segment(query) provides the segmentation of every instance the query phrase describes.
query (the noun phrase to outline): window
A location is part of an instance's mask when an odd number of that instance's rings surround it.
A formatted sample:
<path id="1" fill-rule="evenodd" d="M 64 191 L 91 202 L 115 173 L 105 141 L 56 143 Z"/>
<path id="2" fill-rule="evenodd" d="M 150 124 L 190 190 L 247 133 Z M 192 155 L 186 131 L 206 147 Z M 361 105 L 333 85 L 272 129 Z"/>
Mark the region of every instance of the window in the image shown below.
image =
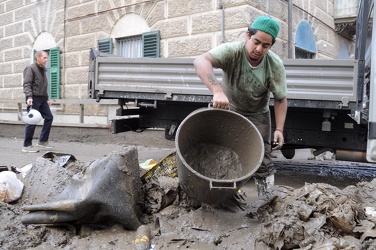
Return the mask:
<path id="1" fill-rule="evenodd" d="M 101 52 L 105 53 L 112 54 L 113 48 L 113 46 L 112 39 L 110 38 L 106 39 L 104 39 L 98 40 L 98 50 Z"/>
<path id="2" fill-rule="evenodd" d="M 49 56 L 50 68 L 48 76 L 49 76 L 49 95 L 50 99 L 60 99 L 60 50 L 57 46 L 56 48 L 51 48 L 50 51 Z"/>
<path id="3" fill-rule="evenodd" d="M 127 37 L 119 38 L 116 39 L 118 48 L 118 54 L 123 57 L 131 58 L 152 57 L 156 58 L 160 56 L 160 31 L 153 31 L 151 32 L 146 32 L 139 35 Z M 98 40 L 98 50 L 101 52 L 112 54 L 112 50 L 113 46 L 111 38 L 107 39 Z"/>
<path id="4" fill-rule="evenodd" d="M 304 20 L 301 20 L 298 25 L 296 33 L 295 42 L 295 58 L 313 59 L 316 53 L 316 43 L 314 35 L 311 27 L 308 21 Z"/>
<path id="5" fill-rule="evenodd" d="M 49 50 L 44 50 L 48 55 L 48 60 L 46 63 L 46 69 L 47 73 L 46 74 L 48 79 L 49 87 L 48 92 L 49 90 L 49 98 L 52 99 L 59 99 L 61 98 L 60 93 L 60 51 L 59 47 L 54 47 L 56 48 L 52 48 Z M 36 51 L 34 49 L 34 55 L 33 59 L 35 62 L 35 55 Z"/>
<path id="6" fill-rule="evenodd" d="M 160 57 L 159 51 L 160 52 L 159 47 L 160 49 L 160 33 L 159 31 L 156 31 L 152 32 L 142 33 L 143 53 L 143 57 L 155 57 L 153 58 Z"/>
<path id="7" fill-rule="evenodd" d="M 135 36 L 118 39 L 117 40 L 119 44 L 119 55 L 123 57 L 132 58 L 141 58 L 142 56 L 142 35 L 137 35 L 139 36 Z"/>
<path id="8" fill-rule="evenodd" d="M 315 54 L 301 49 L 296 47 L 295 48 L 295 58 L 298 59 L 314 59 L 314 56 Z"/>

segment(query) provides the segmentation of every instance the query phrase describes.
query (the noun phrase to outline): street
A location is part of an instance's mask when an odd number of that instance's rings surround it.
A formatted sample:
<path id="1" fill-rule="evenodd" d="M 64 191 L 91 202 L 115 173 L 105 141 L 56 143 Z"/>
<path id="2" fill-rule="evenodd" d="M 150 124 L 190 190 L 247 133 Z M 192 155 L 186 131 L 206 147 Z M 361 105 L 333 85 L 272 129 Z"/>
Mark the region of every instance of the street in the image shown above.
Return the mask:
<path id="1" fill-rule="evenodd" d="M 254 181 L 250 180 L 241 190 L 245 204 L 245 209 L 233 212 L 215 208 L 205 205 L 194 207 L 175 203 L 150 216 L 151 242 L 157 249 L 176 249 L 182 247 L 192 249 L 256 249 L 255 245 L 258 240 L 260 222 L 247 216 L 251 207 L 258 199 Z M 51 247 L 58 249 L 131 249 L 135 238 L 135 232 L 126 230 L 119 225 L 101 229 L 84 226 L 74 230 L 68 226 L 63 227 L 25 226 L 20 223 L 20 218 L 23 212 L 17 203 L 10 205 L 3 205 L 1 214 L 4 215 L 0 229 L 3 233 L 0 239 L 5 249 L 13 245 L 12 249 L 47 249 Z M 109 135 L 104 131 L 92 129 L 78 129 L 55 127 L 52 133 L 50 144 L 56 147 L 52 151 L 58 153 L 72 154 L 79 162 L 90 162 L 132 145 L 137 147 L 139 164 L 149 159 L 159 161 L 175 150 L 174 142 L 164 140 L 164 131 L 156 130 L 147 130 L 141 133 L 130 132 L 117 135 Z M 338 162 L 331 160 L 324 160 L 321 156 L 314 160 L 308 160 L 310 153 L 309 149 L 298 150 L 294 159 L 286 161 L 280 152 L 276 152 L 275 164 L 277 168 L 275 179 L 275 185 L 287 186 L 298 189 L 302 187 L 307 183 L 326 183 L 341 188 L 351 185 L 355 185 L 361 181 L 371 181 L 376 175 L 376 171 L 373 164 L 347 162 Z M 22 126 L 3 126 L 0 142 L 0 166 L 14 167 L 21 167 L 30 164 L 34 164 L 37 158 L 45 154 L 48 150 L 42 150 L 38 153 L 22 153 Z"/>

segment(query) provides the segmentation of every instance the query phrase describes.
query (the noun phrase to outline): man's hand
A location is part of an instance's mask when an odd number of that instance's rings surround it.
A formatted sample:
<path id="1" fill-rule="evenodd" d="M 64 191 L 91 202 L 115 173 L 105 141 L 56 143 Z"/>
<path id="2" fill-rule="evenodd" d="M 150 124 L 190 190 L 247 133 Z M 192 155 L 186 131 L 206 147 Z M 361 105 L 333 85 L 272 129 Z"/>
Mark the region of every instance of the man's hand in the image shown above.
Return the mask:
<path id="1" fill-rule="evenodd" d="M 226 95 L 222 92 L 213 95 L 213 107 L 216 108 L 228 109 L 229 107 L 229 101 Z"/>
<path id="2" fill-rule="evenodd" d="M 275 130 L 274 135 L 274 142 L 276 143 L 274 147 L 273 146 L 272 144 L 272 151 L 281 149 L 284 143 L 284 139 L 283 132 L 279 130 Z"/>
<path id="3" fill-rule="evenodd" d="M 220 83 L 217 79 L 214 73 L 214 68 L 219 68 L 219 63 L 208 51 L 202 55 L 195 59 L 193 63 L 197 74 L 203 82 L 213 94 L 213 108 L 229 109 L 229 101 L 227 97 L 224 93 Z"/>
<path id="4" fill-rule="evenodd" d="M 32 106 L 33 104 L 33 99 L 31 98 L 29 98 L 26 103 L 28 106 Z"/>

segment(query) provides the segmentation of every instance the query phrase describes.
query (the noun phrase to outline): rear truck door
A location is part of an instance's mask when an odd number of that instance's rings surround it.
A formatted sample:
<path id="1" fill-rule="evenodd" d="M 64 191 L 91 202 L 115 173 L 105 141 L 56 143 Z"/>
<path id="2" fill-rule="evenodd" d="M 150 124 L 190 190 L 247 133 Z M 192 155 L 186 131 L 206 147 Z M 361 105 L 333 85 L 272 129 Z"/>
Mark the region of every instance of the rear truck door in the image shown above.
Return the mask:
<path id="1" fill-rule="evenodd" d="M 373 38 L 373 35 L 376 34 L 376 21 L 373 17 L 372 29 L 371 54 L 371 63 L 370 82 L 371 80 L 370 86 L 370 90 L 369 113 L 369 121 L 368 133 L 367 150 L 366 155 L 367 161 L 372 162 L 376 162 L 376 99 L 375 101 L 376 95 L 375 79 L 376 73 L 376 39 Z M 375 18 L 375 11 L 373 11 L 373 15 Z"/>

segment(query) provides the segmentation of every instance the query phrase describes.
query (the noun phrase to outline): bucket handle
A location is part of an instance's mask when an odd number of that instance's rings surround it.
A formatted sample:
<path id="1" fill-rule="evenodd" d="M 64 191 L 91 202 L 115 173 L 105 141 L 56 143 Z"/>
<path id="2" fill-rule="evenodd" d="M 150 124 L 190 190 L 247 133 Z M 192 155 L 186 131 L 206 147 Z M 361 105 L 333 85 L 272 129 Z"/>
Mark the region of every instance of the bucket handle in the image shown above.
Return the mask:
<path id="1" fill-rule="evenodd" d="M 211 101 L 208 105 L 208 109 L 214 109 L 213 104 Z M 224 110 L 230 110 L 230 106 L 226 109 Z"/>
<path id="2" fill-rule="evenodd" d="M 235 189 L 235 190 L 237 189 L 236 184 L 236 182 L 215 182 L 211 181 L 209 182 L 210 190 L 213 189 Z"/>

